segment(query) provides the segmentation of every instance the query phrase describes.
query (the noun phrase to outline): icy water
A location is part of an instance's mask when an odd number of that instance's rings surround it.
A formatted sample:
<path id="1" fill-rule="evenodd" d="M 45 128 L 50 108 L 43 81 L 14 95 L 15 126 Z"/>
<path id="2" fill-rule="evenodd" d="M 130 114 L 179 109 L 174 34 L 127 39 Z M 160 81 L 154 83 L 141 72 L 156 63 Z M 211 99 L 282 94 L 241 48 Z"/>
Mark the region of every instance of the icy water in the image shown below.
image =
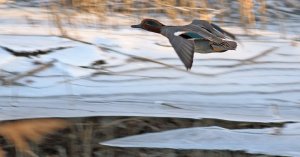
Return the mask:
<path id="1" fill-rule="evenodd" d="M 66 129 L 63 130 L 48 136 L 40 145 L 32 144 L 31 146 L 36 154 L 40 156 L 49 156 L 54 155 L 63 157 L 68 156 L 93 156 L 97 157 L 104 156 L 131 156 L 135 157 L 144 156 L 177 156 L 181 157 L 186 156 L 235 156 L 250 157 L 255 156 L 266 157 L 270 155 L 262 155 L 262 153 L 247 153 L 241 150 L 207 149 L 189 148 L 179 149 L 159 147 L 152 148 L 131 146 L 130 145 L 123 147 L 108 146 L 113 143 L 105 141 L 135 135 L 143 135 L 147 133 L 160 133 L 163 131 L 180 129 L 185 128 L 193 129 L 217 126 L 229 129 L 259 129 L 274 127 L 283 127 L 284 123 L 272 123 L 250 122 L 244 122 L 228 121 L 217 119 L 198 119 L 176 118 L 144 117 L 131 117 L 104 116 L 100 117 L 76 118 L 66 118 L 72 125 Z M 10 154 L 7 156 L 13 156 L 17 155 L 13 147 L 6 145 L 5 150 Z M 145 144 L 151 144 L 154 140 L 149 139 L 145 141 L 141 140 L 139 141 Z M 198 132 L 201 134 L 205 134 L 204 130 Z M 173 141 L 172 144 L 180 144 Z M 187 145 L 182 140 L 181 143 Z M 181 137 L 187 137 L 185 134 Z M 180 138 L 180 136 L 175 138 L 176 139 Z M 218 135 L 218 133 L 214 133 L 213 134 Z M 203 141 L 202 139 L 197 142 Z M 291 136 L 290 138 L 295 138 Z M 171 139 L 165 141 L 170 141 Z"/>
<path id="2" fill-rule="evenodd" d="M 159 35 L 123 27 L 119 29 L 69 28 L 70 33 L 74 33 L 77 38 L 66 38 L 48 33 L 56 29 L 46 27 L 42 22 L 34 27 L 24 21 L 2 18 L 0 28 L 0 80 L 2 84 L 0 88 L 0 121 L 42 118 L 63 118 L 70 122 L 69 127 L 49 136 L 39 145 L 31 144 L 32 151 L 39 156 L 149 156 L 277 156 L 300 156 L 300 124 L 300 74 L 299 31 L 295 25 L 295 18 L 285 24 L 285 32 L 279 31 L 281 26 L 273 24 L 264 29 L 252 29 L 247 34 L 242 28 L 232 25 L 223 27 L 238 35 L 239 43 L 237 50 L 218 54 L 196 54 L 192 71 L 186 71 L 167 40 Z M 20 156 L 6 139 L 1 138 L 1 143 L 10 156 Z M 22 12 L 13 17 L 17 19 L 22 17 Z"/>

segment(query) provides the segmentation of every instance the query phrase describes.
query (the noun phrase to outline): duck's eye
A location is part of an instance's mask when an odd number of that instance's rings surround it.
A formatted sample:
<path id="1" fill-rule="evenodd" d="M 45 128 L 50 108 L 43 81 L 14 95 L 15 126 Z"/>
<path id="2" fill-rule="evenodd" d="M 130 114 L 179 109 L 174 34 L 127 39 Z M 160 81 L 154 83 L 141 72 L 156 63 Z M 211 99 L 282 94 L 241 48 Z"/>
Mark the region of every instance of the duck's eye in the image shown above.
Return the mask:
<path id="1" fill-rule="evenodd" d="M 157 22 L 151 21 L 147 21 L 146 23 L 147 25 L 156 26 L 160 26 Z"/>

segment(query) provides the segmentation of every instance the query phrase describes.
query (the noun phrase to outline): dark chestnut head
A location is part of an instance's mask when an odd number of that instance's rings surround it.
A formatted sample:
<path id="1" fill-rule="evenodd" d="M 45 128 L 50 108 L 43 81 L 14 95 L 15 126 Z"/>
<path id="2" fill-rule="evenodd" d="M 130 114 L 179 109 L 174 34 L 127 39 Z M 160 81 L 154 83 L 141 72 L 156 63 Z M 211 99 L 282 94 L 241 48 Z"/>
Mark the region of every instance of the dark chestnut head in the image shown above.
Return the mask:
<path id="1" fill-rule="evenodd" d="M 142 20 L 140 24 L 136 25 L 133 25 L 130 27 L 135 28 L 142 28 L 142 29 L 157 33 L 160 33 L 161 29 L 164 25 L 158 21 L 153 19 L 145 19 L 143 20 Z"/>

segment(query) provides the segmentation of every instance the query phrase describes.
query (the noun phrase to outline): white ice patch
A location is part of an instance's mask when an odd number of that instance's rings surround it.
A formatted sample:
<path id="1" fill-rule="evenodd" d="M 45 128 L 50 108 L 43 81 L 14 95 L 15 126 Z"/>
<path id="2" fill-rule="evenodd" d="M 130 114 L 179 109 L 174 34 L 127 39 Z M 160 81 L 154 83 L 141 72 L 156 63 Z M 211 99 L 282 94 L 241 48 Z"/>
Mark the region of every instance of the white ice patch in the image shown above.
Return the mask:
<path id="1" fill-rule="evenodd" d="M 204 127 L 181 129 L 139 135 L 116 139 L 101 143 L 103 145 L 119 147 L 128 147 L 161 148 L 184 149 L 195 149 L 218 150 L 231 150 L 235 151 L 242 150 L 251 153 L 255 153 L 272 155 L 295 156 L 299 156 L 300 154 L 299 147 L 300 149 L 300 144 L 299 123 L 286 125 L 287 127 L 281 129 L 279 134 L 275 134 L 274 131 L 276 132 L 275 128 L 261 129 L 243 129 L 231 130 L 218 127 Z"/>
<path id="2" fill-rule="evenodd" d="M 0 48 L 0 59 L 1 57 L 0 64 L 0 68 L 2 68 L 2 66 L 11 62 L 16 59 L 16 57 L 12 55 L 8 52 Z"/>
<path id="3" fill-rule="evenodd" d="M 29 53 L 32 51 L 42 50 L 46 50 L 61 47 L 70 47 L 77 46 L 77 43 L 72 41 L 71 40 L 53 36 L 54 37 L 44 36 L 29 36 L 23 35 L 25 36 L 19 35 L 0 35 L 0 45 L 4 47 L 7 47 L 15 51 L 26 51 Z"/>
<path id="4" fill-rule="evenodd" d="M 96 71 L 92 69 L 79 68 L 81 67 L 66 64 L 60 63 L 56 63 L 55 66 L 67 75 L 70 76 L 75 77 L 73 78 L 84 76 L 90 75 Z"/>
<path id="5" fill-rule="evenodd" d="M 69 64 L 75 66 L 88 66 L 92 64 L 94 62 L 98 60 L 106 60 L 106 57 L 104 53 L 97 48 L 93 46 L 87 45 L 81 45 L 75 47 L 57 51 L 46 55 L 42 55 L 38 58 L 40 58 L 45 61 L 52 60 L 54 59 L 66 64 Z"/>

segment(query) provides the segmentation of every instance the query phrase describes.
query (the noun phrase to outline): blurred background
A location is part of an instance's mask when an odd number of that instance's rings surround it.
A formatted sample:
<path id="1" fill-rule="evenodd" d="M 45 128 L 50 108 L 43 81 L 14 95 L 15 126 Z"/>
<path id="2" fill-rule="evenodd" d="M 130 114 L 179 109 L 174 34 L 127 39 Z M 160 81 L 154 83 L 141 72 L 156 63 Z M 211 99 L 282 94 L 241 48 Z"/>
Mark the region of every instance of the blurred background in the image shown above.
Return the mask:
<path id="1" fill-rule="evenodd" d="M 152 157 L 177 156 L 182 157 L 203 156 L 207 157 L 300 156 L 300 96 L 300 47 L 300 0 L 109 0 L 0 0 L 0 145 L 0 157 L 44 156 L 49 157 L 98 157 L 107 156 L 128 157 Z M 130 25 L 137 24 L 144 18 L 154 18 L 166 25 L 185 25 L 196 19 L 207 20 L 236 35 L 238 46 L 236 50 L 222 53 L 195 54 L 192 70 L 187 72 L 166 38 L 158 34 L 131 28 Z"/>

